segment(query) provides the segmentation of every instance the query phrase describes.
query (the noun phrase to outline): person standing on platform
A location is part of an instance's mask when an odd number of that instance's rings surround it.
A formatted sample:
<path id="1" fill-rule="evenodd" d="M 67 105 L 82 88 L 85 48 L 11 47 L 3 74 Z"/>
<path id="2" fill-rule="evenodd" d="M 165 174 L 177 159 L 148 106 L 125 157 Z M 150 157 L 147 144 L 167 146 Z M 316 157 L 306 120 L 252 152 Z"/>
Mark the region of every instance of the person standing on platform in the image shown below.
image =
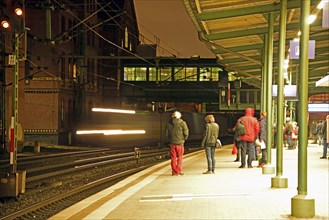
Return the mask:
<path id="1" fill-rule="evenodd" d="M 245 129 L 245 134 L 241 136 L 241 143 L 242 141 L 241 150 L 241 164 L 238 168 L 244 168 L 246 164 L 246 156 L 248 153 L 248 161 L 247 159 L 248 168 L 253 168 L 252 163 L 253 159 L 256 157 L 255 152 L 255 141 L 258 135 L 260 130 L 260 126 L 258 120 L 254 116 L 254 109 L 252 108 L 246 108 L 245 113 L 245 115 L 238 119 L 238 122 L 241 121 L 244 123 Z"/>
<path id="2" fill-rule="evenodd" d="M 316 141 L 319 145 L 320 147 L 322 144 L 322 131 L 323 123 L 321 119 L 317 124 L 316 127 L 316 135 L 317 141 Z"/>
<path id="3" fill-rule="evenodd" d="M 241 157 L 241 149 L 242 147 L 241 136 L 244 135 L 239 133 L 241 132 L 245 132 L 244 126 L 243 128 L 239 127 L 240 126 L 242 125 L 240 124 L 239 120 L 233 129 L 234 134 L 233 139 L 233 141 L 237 149 L 236 158 L 234 162 L 239 162 Z M 242 129 L 243 131 L 240 130 Z"/>
<path id="4" fill-rule="evenodd" d="M 320 159 L 326 159 L 327 155 L 327 150 L 329 139 L 328 130 L 329 124 L 328 126 L 329 116 L 328 114 L 326 117 L 326 120 L 323 122 L 322 127 L 321 133 L 322 135 L 323 150 L 323 154 L 321 158 L 320 156 Z M 329 157 L 328 158 L 329 160 Z"/>
<path id="5" fill-rule="evenodd" d="M 215 172 L 215 163 L 216 165 L 215 154 L 216 142 L 218 138 L 219 134 L 219 126 L 215 121 L 215 119 L 213 115 L 209 115 L 205 117 L 206 124 L 204 130 L 202 139 L 201 143 L 201 147 L 205 149 L 205 151 L 207 162 L 208 167 L 207 171 L 203 172 L 203 174 L 214 174 Z"/>
<path id="6" fill-rule="evenodd" d="M 171 162 L 172 174 L 173 176 L 184 175 L 184 173 L 182 173 L 182 163 L 184 151 L 184 144 L 187 139 L 189 134 L 189 130 L 187 125 L 186 122 L 181 119 L 182 114 L 180 112 L 176 111 L 172 114 L 172 116 L 171 120 L 167 123 L 166 130 L 166 135 L 169 140 L 170 148 Z"/>
<path id="7" fill-rule="evenodd" d="M 285 136 L 288 146 L 288 148 L 286 149 L 290 150 L 294 149 L 293 144 L 292 136 L 293 128 L 292 121 L 291 123 L 290 117 L 286 117 L 286 123 L 284 128 L 284 132 Z"/>
<path id="8" fill-rule="evenodd" d="M 267 118 L 266 112 L 261 112 L 260 117 L 260 122 L 259 120 L 260 126 L 259 140 L 262 142 L 263 140 L 266 144 L 266 134 Z M 266 165 L 266 156 L 267 158 L 266 152 L 266 148 L 262 148 L 264 149 L 261 149 L 262 159 L 261 157 L 261 162 L 258 167 L 260 168 Z"/>

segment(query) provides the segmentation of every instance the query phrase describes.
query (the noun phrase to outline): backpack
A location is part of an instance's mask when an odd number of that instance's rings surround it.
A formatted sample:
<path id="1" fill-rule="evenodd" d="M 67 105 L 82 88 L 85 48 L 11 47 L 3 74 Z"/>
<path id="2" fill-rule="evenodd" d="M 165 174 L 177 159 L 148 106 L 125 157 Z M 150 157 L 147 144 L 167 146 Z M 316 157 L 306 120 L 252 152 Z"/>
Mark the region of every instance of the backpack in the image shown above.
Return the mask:
<path id="1" fill-rule="evenodd" d="M 239 121 L 236 126 L 235 133 L 237 136 L 241 136 L 245 134 L 246 132 L 245 127 L 243 121 Z"/>

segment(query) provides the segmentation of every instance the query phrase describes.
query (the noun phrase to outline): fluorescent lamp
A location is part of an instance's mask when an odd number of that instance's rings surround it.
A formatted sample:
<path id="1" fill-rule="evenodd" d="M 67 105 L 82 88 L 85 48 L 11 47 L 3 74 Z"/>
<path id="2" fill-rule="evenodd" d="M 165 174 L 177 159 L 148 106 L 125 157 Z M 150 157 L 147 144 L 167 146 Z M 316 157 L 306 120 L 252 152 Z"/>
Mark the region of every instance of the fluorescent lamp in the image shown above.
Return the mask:
<path id="1" fill-rule="evenodd" d="M 312 24 L 315 20 L 317 16 L 315 15 L 309 15 L 309 17 L 307 19 L 308 24 Z"/>
<path id="2" fill-rule="evenodd" d="M 137 113 L 133 110 L 126 110 L 114 109 L 98 108 L 92 108 L 92 111 L 97 112 L 103 112 L 118 113 L 130 114 L 134 114 Z"/>
<path id="3" fill-rule="evenodd" d="M 316 86 L 319 87 L 329 87 L 329 75 L 326 76 L 316 82 Z"/>
<path id="4" fill-rule="evenodd" d="M 323 0 L 317 5 L 317 9 L 323 9 L 326 2 L 327 4 L 328 2 L 328 0 Z"/>
<path id="5" fill-rule="evenodd" d="M 329 103 L 312 103 L 308 104 L 308 111 L 311 112 L 327 112 L 328 114 L 329 110 Z"/>

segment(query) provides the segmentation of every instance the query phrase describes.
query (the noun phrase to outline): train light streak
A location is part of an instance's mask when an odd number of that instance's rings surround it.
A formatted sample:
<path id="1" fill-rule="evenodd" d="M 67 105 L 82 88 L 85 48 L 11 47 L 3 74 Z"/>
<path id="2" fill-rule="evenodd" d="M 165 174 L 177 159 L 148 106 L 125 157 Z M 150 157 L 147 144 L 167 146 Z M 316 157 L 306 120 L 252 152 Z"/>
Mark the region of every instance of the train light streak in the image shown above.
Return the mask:
<path id="1" fill-rule="evenodd" d="M 115 109 L 99 108 L 92 108 L 92 111 L 95 112 L 104 112 L 119 113 L 130 114 L 134 114 L 137 113 L 133 110 L 125 110 Z"/>
<path id="2" fill-rule="evenodd" d="M 133 134 L 144 134 L 146 133 L 145 130 L 80 130 L 75 133 L 79 135 L 94 134 L 98 134 L 111 135 L 116 135 Z"/>
<path id="3" fill-rule="evenodd" d="M 145 130 L 124 130 L 116 131 L 118 130 L 114 130 L 109 132 L 104 132 L 104 135 L 114 135 L 129 134 L 144 134 L 146 133 Z"/>

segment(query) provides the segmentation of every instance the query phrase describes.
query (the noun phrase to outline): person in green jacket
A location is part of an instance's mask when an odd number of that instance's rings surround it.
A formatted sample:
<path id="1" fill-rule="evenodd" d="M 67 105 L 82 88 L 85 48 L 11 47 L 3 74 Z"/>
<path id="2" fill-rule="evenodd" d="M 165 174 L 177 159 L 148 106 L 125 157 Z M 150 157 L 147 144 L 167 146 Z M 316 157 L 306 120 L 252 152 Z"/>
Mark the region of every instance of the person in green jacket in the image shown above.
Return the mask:
<path id="1" fill-rule="evenodd" d="M 180 112 L 176 111 L 172 114 L 172 116 L 171 120 L 167 123 L 166 130 L 166 135 L 169 140 L 170 149 L 171 161 L 172 174 L 173 176 L 184 175 L 182 171 L 182 163 L 184 151 L 184 144 L 187 139 L 189 134 L 189 130 L 187 125 L 186 122 L 181 119 L 182 115 Z"/>
<path id="2" fill-rule="evenodd" d="M 215 119 L 213 115 L 209 115 L 205 117 L 206 124 L 204 130 L 201 145 L 205 150 L 205 154 L 206 154 L 208 168 L 207 171 L 203 172 L 203 174 L 214 174 L 215 172 L 215 164 L 216 166 L 215 154 L 216 142 L 218 138 L 219 134 L 219 126 L 215 121 Z"/>

